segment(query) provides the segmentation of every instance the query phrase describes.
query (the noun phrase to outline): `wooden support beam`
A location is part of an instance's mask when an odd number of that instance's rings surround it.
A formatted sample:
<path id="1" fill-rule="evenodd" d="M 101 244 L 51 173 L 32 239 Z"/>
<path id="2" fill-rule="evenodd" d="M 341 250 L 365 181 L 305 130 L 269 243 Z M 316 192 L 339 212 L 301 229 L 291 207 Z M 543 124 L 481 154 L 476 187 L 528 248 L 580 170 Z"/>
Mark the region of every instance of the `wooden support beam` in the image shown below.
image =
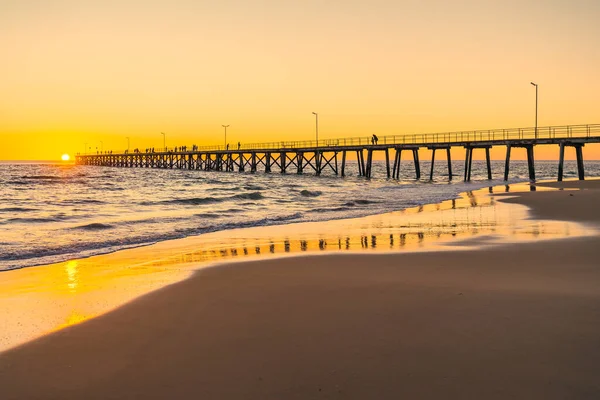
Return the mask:
<path id="1" fill-rule="evenodd" d="M 281 169 L 281 173 L 286 173 L 287 163 L 287 156 L 286 152 L 281 152 L 280 155 L 280 161 Z"/>
<path id="2" fill-rule="evenodd" d="M 338 174 L 337 165 L 337 152 L 333 152 L 335 153 L 328 159 L 327 158 L 323 153 L 321 156 L 321 171 L 325 170 L 328 166 L 329 166 L 336 175 Z M 332 162 L 335 162 L 335 165 L 332 165 Z"/>
<path id="3" fill-rule="evenodd" d="M 421 177 L 420 165 L 419 158 L 418 149 L 413 149 L 413 157 L 415 166 L 416 178 L 418 181 Z"/>
<path id="4" fill-rule="evenodd" d="M 485 148 L 486 156 L 486 160 L 488 176 L 488 179 L 491 180 L 492 178 L 491 162 L 490 155 L 490 148 L 488 147 Z"/>
<path id="5" fill-rule="evenodd" d="M 341 169 L 341 176 L 344 177 L 345 175 L 345 171 L 346 157 L 347 151 L 345 150 L 342 151 Z"/>
<path id="6" fill-rule="evenodd" d="M 584 164 L 582 150 L 583 144 L 575 145 L 577 160 L 578 176 L 579 180 L 583 180 L 585 179 L 584 168 Z"/>
<path id="7" fill-rule="evenodd" d="M 392 166 L 392 178 L 396 179 L 396 172 L 398 161 L 398 149 L 393 149 L 395 150 L 394 155 L 394 162 Z"/>
<path id="8" fill-rule="evenodd" d="M 449 147 L 446 149 L 447 153 L 447 157 L 448 171 L 449 181 L 452 181 L 453 177 L 452 170 L 451 151 L 450 147 Z"/>
<path id="9" fill-rule="evenodd" d="M 527 156 L 529 175 L 530 181 L 535 181 L 535 169 L 534 156 L 534 152 L 533 145 L 529 145 L 525 148 L 527 148 Z"/>
<path id="10" fill-rule="evenodd" d="M 470 152 L 468 147 L 465 148 L 466 152 L 465 157 L 464 177 L 464 182 L 467 182 L 468 180 L 469 159 Z"/>
<path id="11" fill-rule="evenodd" d="M 265 166 L 265 171 L 266 173 L 270 173 L 271 171 L 271 153 L 269 152 L 268 151 L 265 155 L 266 159 Z"/>
<path id="12" fill-rule="evenodd" d="M 436 148 L 433 148 L 432 151 L 431 167 L 430 172 L 430 181 L 433 180 L 434 169 L 435 161 L 435 156 Z"/>
<path id="13" fill-rule="evenodd" d="M 362 176 L 366 176 L 366 171 L 364 155 L 364 150 L 360 150 L 359 154 L 360 156 L 360 164 L 362 175 Z"/>
<path id="14" fill-rule="evenodd" d="M 304 156 L 303 152 L 299 152 L 296 154 L 297 174 L 301 174 L 303 173 L 304 161 Z"/>
<path id="15" fill-rule="evenodd" d="M 468 180 L 470 183 L 471 179 L 472 168 L 473 154 L 473 148 L 469 148 L 469 157 L 468 174 Z"/>
<path id="16" fill-rule="evenodd" d="M 335 174 L 338 175 L 338 152 L 336 151 L 334 152 L 335 166 Z"/>
<path id="17" fill-rule="evenodd" d="M 251 172 L 254 173 L 255 173 L 257 169 L 256 156 L 256 152 L 252 152 L 251 157 Z"/>
<path id="18" fill-rule="evenodd" d="M 256 159 L 256 167 L 258 171 L 258 168 L 261 164 L 266 167 L 266 163 L 265 159 L 266 157 L 266 152 L 265 154 L 264 152 L 262 157 L 259 156 L 260 153 L 257 153 Z"/>
<path id="19" fill-rule="evenodd" d="M 361 159 L 361 154 L 360 156 L 361 151 L 357 150 L 356 152 L 357 156 L 358 174 L 360 176 L 364 175 L 362 174 Z"/>
<path id="20" fill-rule="evenodd" d="M 366 176 L 367 178 L 371 178 L 372 176 L 372 164 L 373 150 L 371 149 L 369 149 L 367 155 L 367 171 Z"/>
<path id="21" fill-rule="evenodd" d="M 273 169 L 275 167 L 279 168 L 280 171 L 281 169 L 281 164 L 282 166 L 281 159 L 281 154 L 279 153 L 275 153 L 280 155 L 278 156 L 280 157 L 274 156 L 271 152 L 271 169 Z"/>
<path id="22" fill-rule="evenodd" d="M 505 169 L 504 176 L 504 180 L 507 181 L 508 180 L 510 165 L 511 146 L 512 145 L 508 144 L 506 150 Z"/>
<path id="23" fill-rule="evenodd" d="M 399 179 L 400 175 L 401 159 L 401 157 L 402 149 L 397 148 L 396 151 L 395 157 L 394 172 L 395 170 L 394 177 L 395 179 Z"/>
<path id="24" fill-rule="evenodd" d="M 315 153 L 315 167 L 316 171 L 315 171 L 317 176 L 321 174 L 321 167 L 322 155 L 320 151 L 316 150 Z"/>
<path id="25" fill-rule="evenodd" d="M 562 143 L 559 146 L 559 156 L 558 171 L 558 175 L 557 180 L 562 182 L 563 178 L 564 164 L 564 159 L 565 145 L 566 144 Z"/>
<path id="26" fill-rule="evenodd" d="M 386 164 L 386 168 L 387 176 L 388 180 L 391 176 L 390 165 L 389 154 L 389 150 L 387 147 L 385 150 Z"/>

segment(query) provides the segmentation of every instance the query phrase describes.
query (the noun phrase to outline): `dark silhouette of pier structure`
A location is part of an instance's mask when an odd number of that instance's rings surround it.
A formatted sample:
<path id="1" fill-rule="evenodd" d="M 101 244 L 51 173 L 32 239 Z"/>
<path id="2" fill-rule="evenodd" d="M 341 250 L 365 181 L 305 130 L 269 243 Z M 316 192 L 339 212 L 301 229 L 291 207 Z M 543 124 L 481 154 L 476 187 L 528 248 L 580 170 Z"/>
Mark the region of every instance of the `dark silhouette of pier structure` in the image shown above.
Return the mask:
<path id="1" fill-rule="evenodd" d="M 565 147 L 573 147 L 576 152 L 579 179 L 583 180 L 585 174 L 582 148 L 589 143 L 600 143 L 600 124 L 587 125 L 578 125 L 485 130 L 442 133 L 381 136 L 376 144 L 372 144 L 371 137 L 344 138 L 315 141 L 294 141 L 246 144 L 237 149 L 230 150 L 227 145 L 184 148 L 174 148 L 154 149 L 143 152 L 124 152 L 120 153 L 106 152 L 76 155 L 76 164 L 98 166 L 176 169 L 233 172 L 255 172 L 259 171 L 302 174 L 306 172 L 314 172 L 317 176 L 326 171 L 332 171 L 335 175 L 346 176 L 347 154 L 355 154 L 359 177 L 372 178 L 373 157 L 377 152 L 384 153 L 387 178 L 399 179 L 402 153 L 410 152 L 417 180 L 422 178 L 418 151 L 424 148 L 432 151 L 431 167 L 429 178 L 433 179 L 436 152 L 440 150 L 446 153 L 448 176 L 452 181 L 451 149 L 458 147 L 465 149 L 464 181 L 470 181 L 474 151 L 485 151 L 488 178 L 492 179 L 490 148 L 503 145 L 506 149 L 504 180 L 509 179 L 511 152 L 513 148 L 526 148 L 530 181 L 535 179 L 534 147 L 538 145 L 557 145 L 560 149 L 558 164 L 558 181 L 563 179 Z"/>

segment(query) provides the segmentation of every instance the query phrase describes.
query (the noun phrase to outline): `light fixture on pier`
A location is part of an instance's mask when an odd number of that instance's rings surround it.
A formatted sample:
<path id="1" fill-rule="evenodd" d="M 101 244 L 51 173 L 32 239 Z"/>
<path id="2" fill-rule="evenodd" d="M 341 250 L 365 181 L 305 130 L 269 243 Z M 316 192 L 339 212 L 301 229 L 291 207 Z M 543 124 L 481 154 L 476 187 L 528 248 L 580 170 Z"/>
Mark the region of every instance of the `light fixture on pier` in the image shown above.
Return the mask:
<path id="1" fill-rule="evenodd" d="M 318 138 L 318 113 L 314 112 L 311 113 L 314 114 L 316 119 L 316 147 L 320 146 L 319 145 Z"/>
<path id="2" fill-rule="evenodd" d="M 535 86 L 536 94 L 535 116 L 535 139 L 539 138 L 538 137 L 538 84 L 531 82 L 530 81 L 531 85 Z"/>
<path id="3" fill-rule="evenodd" d="M 222 125 L 223 128 L 224 126 L 224 145 L 226 149 L 227 143 L 227 128 L 231 125 Z"/>

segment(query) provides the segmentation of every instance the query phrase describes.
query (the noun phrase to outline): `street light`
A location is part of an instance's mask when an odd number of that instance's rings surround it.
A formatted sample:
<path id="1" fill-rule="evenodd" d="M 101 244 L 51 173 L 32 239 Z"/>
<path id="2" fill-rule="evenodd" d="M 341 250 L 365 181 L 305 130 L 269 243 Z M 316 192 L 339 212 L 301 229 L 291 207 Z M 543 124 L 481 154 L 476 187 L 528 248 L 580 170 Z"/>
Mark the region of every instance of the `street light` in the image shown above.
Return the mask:
<path id="1" fill-rule="evenodd" d="M 222 125 L 223 128 L 224 126 L 224 145 L 226 149 L 227 141 L 227 128 L 231 125 Z"/>
<path id="2" fill-rule="evenodd" d="M 166 133 L 162 132 L 161 133 L 163 136 L 163 145 L 164 151 L 168 150 L 166 148 Z"/>
<path id="3" fill-rule="evenodd" d="M 320 146 L 319 145 L 318 140 L 318 114 L 316 112 L 312 112 L 312 114 L 314 114 L 316 118 L 316 147 Z"/>
<path id="4" fill-rule="evenodd" d="M 127 148 L 127 152 L 129 152 L 130 144 L 130 137 L 126 137 L 128 143 Z"/>
<path id="5" fill-rule="evenodd" d="M 535 137 L 537 140 L 538 136 L 538 84 L 535 83 L 530 81 L 531 85 L 535 86 L 536 93 L 536 97 L 535 116 Z"/>

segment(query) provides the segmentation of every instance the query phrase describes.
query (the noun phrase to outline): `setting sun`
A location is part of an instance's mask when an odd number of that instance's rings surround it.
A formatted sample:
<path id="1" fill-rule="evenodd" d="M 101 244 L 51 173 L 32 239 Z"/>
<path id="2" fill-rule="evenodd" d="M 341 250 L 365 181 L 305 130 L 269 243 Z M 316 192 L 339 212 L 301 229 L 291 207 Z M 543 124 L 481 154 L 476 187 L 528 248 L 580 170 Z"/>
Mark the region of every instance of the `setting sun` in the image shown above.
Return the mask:
<path id="1" fill-rule="evenodd" d="M 68 161 L 70 160 L 70 156 L 67 154 L 63 154 L 61 158 L 63 162 L 64 161 Z"/>

